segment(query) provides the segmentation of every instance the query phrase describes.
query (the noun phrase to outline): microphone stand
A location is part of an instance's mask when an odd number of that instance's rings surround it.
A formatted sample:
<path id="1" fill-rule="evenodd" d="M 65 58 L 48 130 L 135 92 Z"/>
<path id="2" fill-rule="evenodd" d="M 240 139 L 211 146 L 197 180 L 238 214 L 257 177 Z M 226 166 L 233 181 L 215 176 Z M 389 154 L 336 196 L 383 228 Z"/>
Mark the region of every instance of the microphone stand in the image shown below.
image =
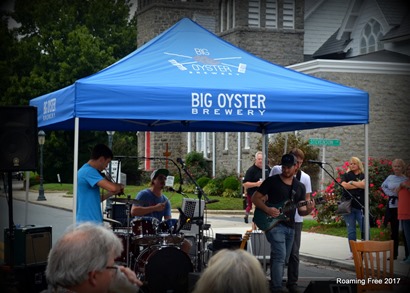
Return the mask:
<path id="1" fill-rule="evenodd" d="M 203 250 L 202 246 L 203 238 L 203 215 L 201 215 L 201 201 L 203 196 L 208 204 L 208 202 L 211 202 L 202 189 L 187 170 L 185 164 L 181 163 L 182 168 L 188 177 L 194 184 L 195 185 L 198 192 L 198 209 L 199 213 L 198 217 L 194 217 L 192 223 L 197 224 L 198 226 L 198 234 L 197 255 L 197 271 L 200 272 L 202 271 L 202 260 Z"/>

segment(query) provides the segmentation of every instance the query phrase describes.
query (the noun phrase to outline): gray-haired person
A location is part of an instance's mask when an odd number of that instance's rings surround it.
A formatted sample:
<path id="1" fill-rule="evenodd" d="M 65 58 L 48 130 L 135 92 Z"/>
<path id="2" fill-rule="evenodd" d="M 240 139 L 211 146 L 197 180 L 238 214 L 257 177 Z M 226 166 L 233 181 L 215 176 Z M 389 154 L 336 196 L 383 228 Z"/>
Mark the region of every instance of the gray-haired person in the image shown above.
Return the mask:
<path id="1" fill-rule="evenodd" d="M 128 268 L 115 265 L 115 259 L 121 254 L 123 247 L 121 240 L 110 230 L 103 226 L 87 222 L 80 225 L 69 227 L 65 233 L 56 243 L 49 253 L 46 271 L 46 277 L 48 285 L 48 290 L 42 292 L 47 292 L 60 293 L 62 292 L 91 293 L 119 292 L 118 287 L 125 285 L 132 290 L 123 290 L 120 292 L 137 292 L 142 283 L 136 276 L 134 272 Z"/>

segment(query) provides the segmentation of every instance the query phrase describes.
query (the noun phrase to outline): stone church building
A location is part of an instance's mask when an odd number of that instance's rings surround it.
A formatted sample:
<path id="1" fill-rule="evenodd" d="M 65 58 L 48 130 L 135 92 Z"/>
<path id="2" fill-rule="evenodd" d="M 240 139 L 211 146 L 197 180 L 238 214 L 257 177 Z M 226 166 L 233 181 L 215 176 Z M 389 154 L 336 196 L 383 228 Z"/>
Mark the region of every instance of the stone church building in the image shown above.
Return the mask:
<path id="1" fill-rule="evenodd" d="M 410 163 L 410 93 L 410 15 L 409 2 L 405 0 L 250 0 L 138 0 L 137 12 L 138 47 L 142 45 L 167 29 L 184 17 L 188 17 L 230 43 L 270 62 L 307 74 L 368 92 L 370 99 L 370 120 L 368 131 L 369 157 L 390 159 L 401 158 Z M 242 175 L 252 163 L 261 135 L 256 133 L 183 133 L 139 132 L 140 154 L 156 157 L 184 158 L 186 154 L 192 151 L 202 152 L 212 166 L 212 177 L 222 171 Z M 353 156 L 357 156 L 363 160 L 365 153 L 365 125 L 295 131 L 305 139 L 314 138 L 336 139 L 340 141 L 339 147 L 320 147 L 321 157 L 336 167 Z M 144 169 L 154 169 L 159 162 L 147 161 Z M 269 134 L 271 140 L 276 134 Z"/>

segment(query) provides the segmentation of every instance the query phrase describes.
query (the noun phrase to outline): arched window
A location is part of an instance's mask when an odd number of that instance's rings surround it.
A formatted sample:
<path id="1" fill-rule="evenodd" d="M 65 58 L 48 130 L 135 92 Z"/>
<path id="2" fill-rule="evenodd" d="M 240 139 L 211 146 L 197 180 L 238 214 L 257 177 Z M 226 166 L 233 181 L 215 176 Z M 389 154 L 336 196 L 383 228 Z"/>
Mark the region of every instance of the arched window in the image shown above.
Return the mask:
<path id="1" fill-rule="evenodd" d="M 382 28 L 379 22 L 374 19 L 371 19 L 365 26 L 362 32 L 362 34 L 360 42 L 360 53 L 363 54 L 369 53 L 381 50 L 384 48 L 382 43 L 380 41 L 383 35 Z"/>

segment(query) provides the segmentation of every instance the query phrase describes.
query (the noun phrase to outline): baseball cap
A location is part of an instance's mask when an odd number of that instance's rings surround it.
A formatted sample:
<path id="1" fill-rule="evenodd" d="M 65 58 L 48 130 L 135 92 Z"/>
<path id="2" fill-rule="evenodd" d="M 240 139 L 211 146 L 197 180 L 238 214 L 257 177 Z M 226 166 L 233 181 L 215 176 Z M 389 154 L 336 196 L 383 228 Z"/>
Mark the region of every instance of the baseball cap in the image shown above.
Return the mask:
<path id="1" fill-rule="evenodd" d="M 281 165 L 284 166 L 290 167 L 291 166 L 296 165 L 297 161 L 295 156 L 291 154 L 285 154 L 284 156 L 283 154 L 281 161 Z"/>
<path id="2" fill-rule="evenodd" d="M 169 171 L 166 169 L 158 169 L 153 171 L 150 177 L 151 179 L 151 181 L 155 179 L 158 175 L 163 174 L 161 175 L 167 176 L 169 175 Z"/>

